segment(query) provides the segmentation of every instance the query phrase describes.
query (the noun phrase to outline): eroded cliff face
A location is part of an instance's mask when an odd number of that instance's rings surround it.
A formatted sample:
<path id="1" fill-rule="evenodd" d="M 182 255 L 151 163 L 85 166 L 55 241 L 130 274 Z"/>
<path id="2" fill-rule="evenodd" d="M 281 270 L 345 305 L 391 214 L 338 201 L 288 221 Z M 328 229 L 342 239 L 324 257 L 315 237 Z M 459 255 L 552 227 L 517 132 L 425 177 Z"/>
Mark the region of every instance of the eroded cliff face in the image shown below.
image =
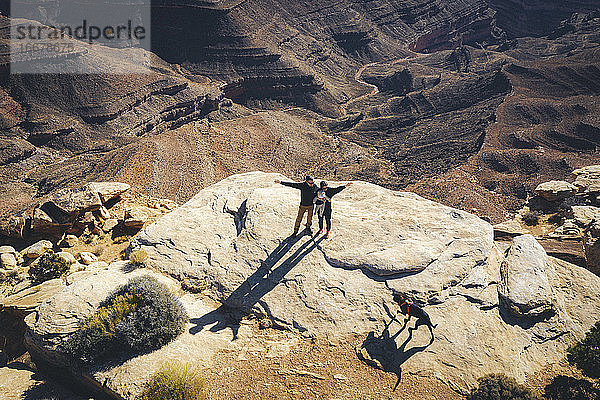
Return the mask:
<path id="1" fill-rule="evenodd" d="M 599 50 L 598 14 L 577 15 L 557 27 L 549 37 L 509 39 L 494 10 L 482 1 L 404 1 L 278 2 L 263 0 L 198 3 L 166 0 L 154 3 L 155 52 L 166 61 L 154 56 L 150 74 L 121 76 L 3 76 L 0 91 L 0 177 L 0 191 L 7 200 L 0 205 L 0 213 L 20 212 L 62 186 L 73 187 L 92 180 L 118 180 L 131 184 L 134 190 L 183 202 L 203 187 L 235 173 L 259 169 L 300 177 L 308 171 L 328 179 L 364 179 L 398 189 L 410 184 L 422 195 L 489 217 L 498 222 L 520 207 L 538 180 L 566 177 L 575 167 L 598 163 L 596 151 Z M 96 67 L 118 65 L 128 51 L 89 48 L 66 61 Z"/>
<path id="2" fill-rule="evenodd" d="M 488 0 L 490 7 L 497 11 L 496 17 L 498 25 L 505 31 L 514 37 L 533 36 L 541 36 L 550 34 L 563 20 L 570 18 L 573 13 L 582 13 L 593 12 L 599 8 L 598 1 L 591 0 Z"/>
<path id="3" fill-rule="evenodd" d="M 400 2 L 384 1 L 360 1 L 344 0 L 340 2 L 251 0 L 233 3 L 216 2 L 209 7 L 190 7 L 189 3 L 173 0 L 158 3 L 154 10 L 154 26 L 158 26 L 157 40 L 160 44 L 154 48 L 158 55 L 171 62 L 183 62 L 191 71 L 225 81 L 227 95 L 236 101 L 263 104 L 267 100 L 277 99 L 286 103 L 305 106 L 334 116 L 339 110 L 334 105 L 361 91 L 362 87 L 350 78 L 359 67 L 367 61 L 397 58 L 408 50 L 429 51 L 452 47 L 461 40 L 466 44 L 489 38 L 493 13 L 482 0 L 464 0 L 445 3 L 428 0 L 416 0 Z M 222 7 L 215 11 L 216 4 Z"/>

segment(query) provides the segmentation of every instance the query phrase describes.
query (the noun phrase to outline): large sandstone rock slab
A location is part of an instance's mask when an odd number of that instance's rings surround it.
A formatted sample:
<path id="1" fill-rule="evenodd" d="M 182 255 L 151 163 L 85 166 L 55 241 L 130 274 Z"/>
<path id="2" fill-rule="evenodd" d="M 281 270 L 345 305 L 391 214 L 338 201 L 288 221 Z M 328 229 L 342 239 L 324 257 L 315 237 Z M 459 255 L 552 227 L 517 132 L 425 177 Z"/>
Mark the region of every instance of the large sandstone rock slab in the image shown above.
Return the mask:
<path id="1" fill-rule="evenodd" d="M 298 191 L 273 184 L 273 179 L 285 179 L 279 174 L 252 173 L 233 176 L 199 192 L 192 200 L 144 229 L 134 238 L 130 250 L 144 249 L 148 254 L 147 266 L 168 275 L 175 291 L 178 280 L 197 283 L 205 291 L 198 295 L 187 294 L 181 298 L 191 317 L 188 331 L 160 351 L 81 372 L 92 382 L 101 382 L 124 398 L 133 399 L 147 378 L 165 359 L 204 360 L 208 363 L 217 350 L 241 351 L 238 345 L 249 337 L 243 316 L 250 312 L 269 318 L 276 326 L 286 327 L 291 338 L 299 334 L 329 339 L 333 344 L 357 334 L 366 338 L 358 353 L 388 371 L 402 371 L 437 378 L 465 392 L 485 373 L 504 372 L 522 381 L 547 365 L 563 358 L 567 347 L 591 327 L 600 311 L 600 279 L 587 270 L 546 256 L 531 236 L 519 236 L 512 245 L 493 241 L 492 226 L 473 216 L 406 193 L 399 193 L 359 181 L 333 198 L 334 236 L 329 240 L 305 235 L 291 239 L 286 237 L 292 229 L 299 198 Z M 79 272 L 79 278 L 43 304 L 25 320 L 28 325 L 27 344 L 31 352 L 51 366 L 70 363 L 55 350 L 115 287 L 125 282 L 131 274 L 150 273 L 145 269 L 126 273 L 121 262 L 104 271 Z M 407 293 L 421 304 L 437 325 L 434 343 L 429 345 L 429 331 L 423 328 L 412 331 L 394 323 L 385 331 L 381 330 L 398 308 L 392 301 L 393 292 Z M 535 286 L 520 285 L 520 279 Z"/>
<path id="2" fill-rule="evenodd" d="M 539 184 L 535 189 L 535 193 L 549 201 L 556 201 L 563 200 L 577 193 L 578 188 L 574 185 L 565 181 L 550 181 Z"/>
<path id="3" fill-rule="evenodd" d="M 513 243 L 501 268 L 502 281 L 498 288 L 499 295 L 506 303 L 510 311 L 517 316 L 538 316 L 548 313 L 554 312 L 554 299 L 552 287 L 548 275 L 551 267 L 548 262 L 548 256 L 543 248 L 532 235 L 527 234 L 514 238 Z"/>
<path id="4" fill-rule="evenodd" d="M 477 264 L 485 260 L 493 244 L 493 233 L 491 225 L 474 216 L 424 199 L 414 194 L 395 192 L 369 183 L 357 182 L 334 197 L 333 240 L 306 237 L 284 240 L 291 232 L 299 201 L 299 191 L 274 184 L 274 179 L 287 179 L 279 174 L 248 173 L 230 177 L 202 191 L 187 203 L 148 227 L 133 240 L 131 248 L 147 250 L 150 265 L 178 278 L 193 277 L 208 281 L 216 298 L 230 305 L 263 313 L 284 326 L 335 336 L 349 332 L 366 333 L 384 318 L 383 302 L 391 296 L 391 291 L 383 281 L 388 277 L 421 272 L 412 290 L 419 294 L 437 291 L 461 280 Z"/>
<path id="5" fill-rule="evenodd" d="M 253 323 L 239 319 L 214 302 L 202 300 L 197 295 L 185 294 L 180 298 L 190 318 L 183 334 L 157 351 L 131 358 L 124 358 L 117 354 L 112 360 L 99 364 L 88 366 L 79 365 L 57 349 L 78 328 L 80 323 L 92 315 L 100 303 L 113 291 L 135 276 L 151 275 L 167 285 L 172 291 L 179 292 L 178 285 L 174 280 L 146 269 L 129 270 L 125 262 L 116 262 L 102 270 L 91 272 L 86 271 L 73 275 L 79 275 L 73 283 L 49 297 L 25 320 L 27 327 L 25 343 L 33 359 L 48 373 L 60 374 L 62 379 L 72 374 L 72 381 L 113 397 L 133 400 L 138 398 L 146 382 L 164 363 L 176 360 L 185 364 L 190 364 L 201 370 L 212 365 L 214 356 L 218 351 L 235 352 L 241 355 L 253 349 L 272 357 L 284 354 L 298 342 L 298 338 L 288 332 L 282 332 L 266 341 L 255 337 Z"/>
<path id="6" fill-rule="evenodd" d="M 593 165 L 574 170 L 572 174 L 575 178 L 574 185 L 578 187 L 581 192 L 587 193 L 596 194 L 600 193 L 600 165 Z"/>

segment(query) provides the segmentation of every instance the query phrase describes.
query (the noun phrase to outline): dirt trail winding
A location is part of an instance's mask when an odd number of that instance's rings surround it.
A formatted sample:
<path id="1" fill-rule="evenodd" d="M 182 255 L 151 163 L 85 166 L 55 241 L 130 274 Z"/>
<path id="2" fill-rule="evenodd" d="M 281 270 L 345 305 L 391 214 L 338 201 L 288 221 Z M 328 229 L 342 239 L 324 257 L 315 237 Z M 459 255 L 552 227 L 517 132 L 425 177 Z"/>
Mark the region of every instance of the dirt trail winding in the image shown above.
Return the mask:
<path id="1" fill-rule="evenodd" d="M 373 96 L 379 93 L 379 89 L 376 85 L 368 83 L 361 78 L 363 73 L 367 68 L 380 64 L 388 64 L 392 65 L 410 58 L 411 57 L 403 57 L 390 61 L 386 61 L 374 62 L 366 64 L 359 68 L 354 76 L 354 80 L 359 83 L 373 89 L 370 92 L 351 99 L 344 103 L 345 104 L 340 105 L 340 109 L 343 115 L 347 115 L 347 110 L 349 105 L 363 99 L 368 97 Z"/>

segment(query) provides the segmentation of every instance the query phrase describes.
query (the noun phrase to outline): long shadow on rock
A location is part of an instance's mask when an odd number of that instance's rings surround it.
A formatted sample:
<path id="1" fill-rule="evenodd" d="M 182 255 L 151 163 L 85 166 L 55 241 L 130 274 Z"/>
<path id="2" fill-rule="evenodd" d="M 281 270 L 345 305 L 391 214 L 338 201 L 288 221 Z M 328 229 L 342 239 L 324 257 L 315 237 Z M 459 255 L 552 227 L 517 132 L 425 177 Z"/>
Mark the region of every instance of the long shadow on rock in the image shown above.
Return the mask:
<path id="1" fill-rule="evenodd" d="M 389 329 L 392 322 L 397 319 L 392 316 L 392 320 L 388 323 L 380 336 L 375 336 L 375 332 L 370 332 L 362 344 L 359 356 L 364 362 L 373 367 L 378 368 L 386 372 L 391 372 L 397 375 L 397 380 L 393 390 L 395 391 L 401 380 L 402 366 L 406 361 L 417 353 L 425 350 L 431 343 L 424 346 L 416 346 L 406 349 L 407 345 L 411 341 L 413 332 L 417 328 L 408 328 L 409 335 L 399 348 L 397 346 L 396 339 L 400 334 L 408 326 L 408 320 L 406 320 L 401 328 L 394 335 L 390 336 Z"/>
<path id="2" fill-rule="evenodd" d="M 199 318 L 192 318 L 190 322 L 196 324 L 189 332 L 195 334 L 203 330 L 206 326 L 211 325 L 210 332 L 217 332 L 227 328 L 233 329 L 234 341 L 238 337 L 239 324 L 244 315 L 250 312 L 255 305 L 259 303 L 269 313 L 266 303 L 261 303 L 261 298 L 275 288 L 285 276 L 289 272 L 307 255 L 317 248 L 324 236 L 317 240 L 313 236 L 304 243 L 291 255 L 287 258 L 276 268 L 272 269 L 291 249 L 303 236 L 287 237 L 276 249 L 272 251 L 266 259 L 262 262 L 260 267 L 223 301 L 223 305 Z"/>

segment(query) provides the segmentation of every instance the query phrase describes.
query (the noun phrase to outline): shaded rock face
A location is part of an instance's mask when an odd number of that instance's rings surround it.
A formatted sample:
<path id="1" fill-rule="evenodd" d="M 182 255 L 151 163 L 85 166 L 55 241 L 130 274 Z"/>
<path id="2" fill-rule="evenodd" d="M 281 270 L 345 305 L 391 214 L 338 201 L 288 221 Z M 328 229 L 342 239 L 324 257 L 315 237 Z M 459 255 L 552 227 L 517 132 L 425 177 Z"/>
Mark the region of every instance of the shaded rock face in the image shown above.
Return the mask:
<path id="1" fill-rule="evenodd" d="M 305 236 L 283 239 L 291 232 L 298 202 L 298 193 L 292 189 L 274 185 L 273 179 L 286 179 L 278 174 L 250 173 L 231 177 L 202 191 L 186 204 L 143 230 L 132 242 L 130 250 L 145 249 L 151 266 L 180 280 L 189 279 L 206 283 L 205 293 L 233 309 L 267 316 L 277 325 L 296 331 L 341 340 L 345 335 L 378 331 L 396 308 L 391 299 L 393 292 L 405 293 L 424 306 L 436 325 L 435 340 L 428 348 L 429 332 L 425 329 L 413 331 L 393 323 L 380 335 L 370 334 L 360 352 L 364 357 L 379 357 L 378 363 L 429 376 L 434 375 L 463 389 L 471 387 L 480 375 L 502 371 L 523 380 L 543 366 L 562 358 L 566 347 L 592 325 L 600 307 L 599 301 L 588 301 L 600 287 L 600 279 L 584 269 L 549 257 L 531 236 L 518 236 L 506 255 L 494 245 L 491 225 L 469 214 L 437 204 L 410 193 L 395 192 L 359 181 L 333 198 L 333 239 Z M 198 320 L 197 331 L 204 331 L 214 318 L 209 314 Z M 522 277 L 535 286 L 524 285 Z M 520 363 L 513 361 L 520 353 Z"/>
<path id="2" fill-rule="evenodd" d="M 228 97 L 240 102 L 256 101 L 276 99 L 318 110 L 330 115 L 336 112 L 335 107 L 323 103 L 332 97 L 337 100 L 347 92 L 361 89 L 354 82 L 341 80 L 338 76 L 361 66 L 363 58 L 378 59 L 390 59 L 406 51 L 406 44 L 414 41 L 416 51 L 444 48 L 461 35 L 467 44 L 490 36 L 493 13 L 483 0 L 465 0 L 442 5 L 428 0 L 415 0 L 407 2 L 378 2 L 366 4 L 360 1 L 348 0 L 326 6 L 317 2 L 256 1 L 252 0 L 199 5 L 176 1 L 157 2 L 153 9 L 154 26 L 159 33 L 152 49 L 167 61 L 183 63 L 190 71 L 228 82 L 225 91 Z"/>
<path id="3" fill-rule="evenodd" d="M 514 37 L 529 36 L 540 36 L 547 35 L 553 32 L 563 20 L 570 18 L 573 13 L 584 13 L 594 11 L 598 9 L 598 3 L 592 0 L 578 0 L 574 1 L 570 0 L 562 1 L 553 0 L 549 1 L 541 0 L 534 1 L 518 0 L 487 0 L 491 7 L 497 11 L 496 16 L 497 22 L 500 27 L 509 34 Z"/>

